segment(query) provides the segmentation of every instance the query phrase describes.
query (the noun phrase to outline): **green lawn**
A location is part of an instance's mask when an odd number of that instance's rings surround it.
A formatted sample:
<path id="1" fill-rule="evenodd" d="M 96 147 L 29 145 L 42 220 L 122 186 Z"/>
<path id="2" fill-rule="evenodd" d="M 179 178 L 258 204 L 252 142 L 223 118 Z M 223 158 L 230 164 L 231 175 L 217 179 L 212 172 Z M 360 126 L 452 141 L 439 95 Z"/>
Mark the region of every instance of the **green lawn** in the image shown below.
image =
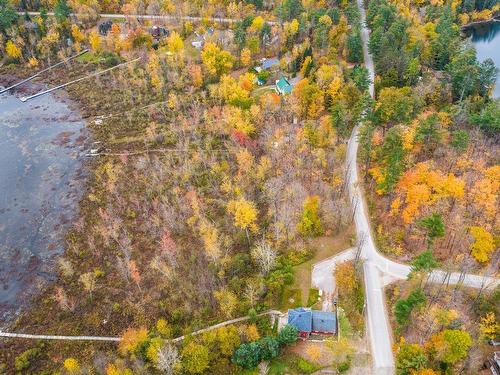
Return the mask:
<path id="1" fill-rule="evenodd" d="M 336 254 L 352 246 L 353 230 L 351 228 L 336 236 L 325 236 L 312 239 L 308 245 L 316 251 L 313 258 L 305 262 L 294 267 L 295 273 L 295 279 L 291 289 L 301 289 L 302 306 L 310 306 L 309 302 L 313 302 L 314 296 L 308 297 L 310 296 L 310 292 L 317 293 L 316 290 L 311 288 L 311 274 L 313 264 Z"/>
<path id="2" fill-rule="evenodd" d="M 88 52 L 76 58 L 77 61 L 83 63 L 87 63 L 98 64 L 102 59 L 102 57 L 91 52 Z"/>
<path id="3" fill-rule="evenodd" d="M 282 298 L 281 305 L 280 309 L 283 311 L 287 311 L 289 309 L 298 307 L 302 306 L 302 291 L 303 290 L 294 288 L 290 289 L 288 289 L 288 288 L 284 290 Z"/>
<path id="4" fill-rule="evenodd" d="M 257 100 L 263 95 L 266 93 L 273 92 L 275 92 L 274 85 L 269 85 L 265 86 L 258 87 L 254 90 L 252 91 L 251 96 Z"/>

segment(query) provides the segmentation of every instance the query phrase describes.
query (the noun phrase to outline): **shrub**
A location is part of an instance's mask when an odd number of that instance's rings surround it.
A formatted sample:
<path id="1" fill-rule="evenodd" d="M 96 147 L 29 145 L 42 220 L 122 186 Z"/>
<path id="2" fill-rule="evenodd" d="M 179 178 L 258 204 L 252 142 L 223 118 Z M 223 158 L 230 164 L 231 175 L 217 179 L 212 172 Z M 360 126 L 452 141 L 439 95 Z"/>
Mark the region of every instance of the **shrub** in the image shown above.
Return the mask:
<path id="1" fill-rule="evenodd" d="M 146 328 L 138 328 L 140 329 L 129 328 L 123 333 L 121 341 L 119 345 L 119 350 L 122 354 L 133 353 L 137 353 L 141 351 L 146 344 L 147 347 L 148 339 L 148 332 Z"/>
<path id="2" fill-rule="evenodd" d="M 278 341 L 275 337 L 265 337 L 259 341 L 259 345 L 261 346 L 261 360 L 264 360 L 268 361 L 278 356 L 280 351 L 280 345 Z"/>
<path id="3" fill-rule="evenodd" d="M 41 352 L 42 351 L 38 348 L 33 348 L 25 351 L 21 354 L 15 358 L 15 369 L 19 371 L 25 370 L 30 368 L 31 364 L 32 360 L 33 361 L 40 356 Z"/>
<path id="4" fill-rule="evenodd" d="M 301 373 L 310 374 L 311 374 L 317 371 L 318 370 L 318 366 L 302 358 L 300 358 L 297 362 L 297 366 Z"/>
<path id="5" fill-rule="evenodd" d="M 351 362 L 350 364 L 350 360 L 343 362 L 338 365 L 337 369 L 339 373 L 343 373 L 347 372 L 350 368 Z"/>
<path id="6" fill-rule="evenodd" d="M 396 320 L 399 325 L 404 326 L 408 324 L 411 313 L 413 309 L 422 306 L 426 304 L 426 298 L 421 289 L 418 289 L 411 292 L 407 299 L 401 299 L 396 302 L 394 311 Z"/>
<path id="7" fill-rule="evenodd" d="M 70 374 L 74 374 L 80 371 L 80 367 L 78 361 L 74 358 L 67 358 L 64 362 L 64 367 Z"/>
<path id="8" fill-rule="evenodd" d="M 208 368 L 209 364 L 209 353 L 208 348 L 202 345 L 198 344 L 194 342 L 191 342 L 185 346 L 182 352 L 182 363 L 183 369 L 192 374 L 199 374 L 204 372 Z"/>
<path id="9" fill-rule="evenodd" d="M 278 342 L 282 345 L 288 345 L 296 342 L 298 338 L 298 329 L 293 326 L 289 325 L 285 325 L 279 333 L 278 338 Z"/>
<path id="10" fill-rule="evenodd" d="M 256 367 L 260 363 L 262 354 L 262 348 L 259 342 L 253 342 L 240 345 L 233 355 L 232 361 L 239 366 L 246 369 L 251 369 Z"/>
<path id="11" fill-rule="evenodd" d="M 307 197 L 303 205 L 303 211 L 301 220 L 297 228 L 300 234 L 305 237 L 313 237 L 321 235 L 323 232 L 323 227 L 320 220 L 319 215 L 319 205 L 320 201 L 318 196 L 311 196 Z"/>

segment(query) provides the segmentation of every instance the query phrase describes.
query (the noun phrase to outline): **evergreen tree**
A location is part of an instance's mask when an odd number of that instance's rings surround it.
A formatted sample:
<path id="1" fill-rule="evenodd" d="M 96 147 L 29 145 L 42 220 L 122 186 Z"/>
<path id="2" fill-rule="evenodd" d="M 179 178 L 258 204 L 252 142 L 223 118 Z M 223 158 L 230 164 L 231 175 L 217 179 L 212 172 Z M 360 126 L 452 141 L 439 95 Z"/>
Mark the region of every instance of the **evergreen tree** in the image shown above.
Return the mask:
<path id="1" fill-rule="evenodd" d="M 15 10 L 12 6 L 9 0 L 0 0 L 0 32 L 5 34 L 7 29 L 13 25 L 18 19 L 18 15 Z"/>
<path id="2" fill-rule="evenodd" d="M 68 4 L 66 0 L 57 0 L 54 10 L 54 14 L 56 19 L 59 24 L 63 24 L 67 20 L 71 13 L 71 9 Z"/>
<path id="3" fill-rule="evenodd" d="M 403 146 L 403 141 L 400 133 L 397 128 L 391 128 L 388 132 L 381 150 L 383 163 L 383 180 L 379 186 L 380 189 L 384 192 L 391 192 L 394 188 L 405 168 L 405 152 Z"/>

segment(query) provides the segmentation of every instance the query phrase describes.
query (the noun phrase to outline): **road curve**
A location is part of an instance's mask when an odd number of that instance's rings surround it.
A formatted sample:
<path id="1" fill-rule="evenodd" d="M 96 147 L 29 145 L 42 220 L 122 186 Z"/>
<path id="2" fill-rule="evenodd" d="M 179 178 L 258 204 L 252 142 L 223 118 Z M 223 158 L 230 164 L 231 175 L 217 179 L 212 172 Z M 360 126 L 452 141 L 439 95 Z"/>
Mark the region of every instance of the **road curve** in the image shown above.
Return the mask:
<path id="1" fill-rule="evenodd" d="M 406 279 L 411 270 L 410 266 L 398 263 L 386 258 L 377 251 L 370 227 L 366 206 L 358 177 L 357 160 L 359 123 L 353 130 L 348 146 L 346 163 L 349 195 L 354 209 L 354 219 L 357 237 L 361 245 L 361 257 L 364 261 L 364 278 L 366 298 L 366 315 L 367 332 L 370 339 L 374 374 L 386 375 L 394 373 L 394 361 L 392 347 L 391 332 L 387 314 L 383 288 L 387 280 Z M 430 282 L 454 284 L 462 284 L 469 287 L 480 288 L 493 288 L 500 284 L 499 278 L 473 275 L 462 275 L 456 272 L 450 273 L 438 270 L 431 273 L 429 277 Z M 366 25 L 366 14 L 363 4 L 363 0 L 357 0 L 357 4 L 361 14 L 363 51 L 365 66 L 368 70 L 371 81 L 369 89 L 370 96 L 374 97 L 374 79 L 375 73 L 373 60 L 368 50 L 369 31 Z"/>

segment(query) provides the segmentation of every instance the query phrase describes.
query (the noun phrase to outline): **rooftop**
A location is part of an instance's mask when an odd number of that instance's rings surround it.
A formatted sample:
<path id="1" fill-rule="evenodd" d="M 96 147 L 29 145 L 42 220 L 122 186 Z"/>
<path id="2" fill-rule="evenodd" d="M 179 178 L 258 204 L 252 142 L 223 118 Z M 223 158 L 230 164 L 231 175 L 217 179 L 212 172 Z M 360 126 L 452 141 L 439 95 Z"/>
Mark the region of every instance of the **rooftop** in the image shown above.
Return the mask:
<path id="1" fill-rule="evenodd" d="M 336 333 L 336 314 L 332 312 L 318 311 L 300 307 L 298 308 L 288 310 L 288 324 L 289 324 L 295 327 L 301 332 L 307 332 Z"/>

